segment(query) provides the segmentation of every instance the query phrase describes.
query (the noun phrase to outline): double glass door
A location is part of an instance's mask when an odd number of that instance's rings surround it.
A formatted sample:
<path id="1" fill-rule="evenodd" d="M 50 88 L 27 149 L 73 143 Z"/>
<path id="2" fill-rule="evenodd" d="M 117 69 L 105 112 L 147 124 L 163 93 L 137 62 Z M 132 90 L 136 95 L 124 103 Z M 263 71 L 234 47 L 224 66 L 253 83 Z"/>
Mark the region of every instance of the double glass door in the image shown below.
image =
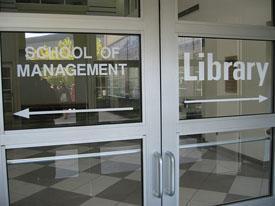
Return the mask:
<path id="1" fill-rule="evenodd" d="M 183 1 L 169 0 L 135 1 L 21 1 L 0 4 L 1 56 L 1 112 L 0 195 L 0 206 L 45 205 L 92 206 L 96 205 L 125 206 L 150 205 L 205 206 L 230 204 L 245 205 L 255 205 L 272 204 L 273 172 L 273 130 L 275 119 L 273 112 L 273 43 L 275 31 L 271 24 L 271 2 L 256 1 L 249 5 L 242 1 L 234 13 L 228 11 L 230 4 L 213 1 Z M 249 7 L 253 14 L 258 12 L 267 15 L 252 22 L 252 16 L 245 16 L 241 10 Z M 209 5 L 217 11 L 214 17 Z"/>
<path id="2" fill-rule="evenodd" d="M 46 206 L 59 205 L 77 206 L 100 205 L 161 205 L 161 198 L 154 196 L 153 172 L 155 172 L 153 154 L 161 150 L 160 111 L 160 78 L 158 15 L 158 1 L 84 1 L 80 0 L 52 1 L 19 1 L 0 1 L 1 59 L 1 116 L 0 120 L 1 135 L 0 206 L 42 205 Z"/>
<path id="3" fill-rule="evenodd" d="M 271 1 L 256 1 L 247 3 L 243 1 L 185 1 L 167 1 L 163 0 L 160 5 L 161 37 L 162 133 L 162 153 L 164 164 L 164 186 L 163 205 L 176 205 L 195 206 L 232 204 L 237 205 L 272 205 L 273 169 L 272 130 L 274 120 L 273 83 L 274 36 L 268 35 L 275 32 L 272 26 Z M 253 14 L 263 12 L 267 14 L 257 18 Z M 259 71 L 265 71 L 262 80 Z M 169 156 L 174 155 L 174 160 Z"/>

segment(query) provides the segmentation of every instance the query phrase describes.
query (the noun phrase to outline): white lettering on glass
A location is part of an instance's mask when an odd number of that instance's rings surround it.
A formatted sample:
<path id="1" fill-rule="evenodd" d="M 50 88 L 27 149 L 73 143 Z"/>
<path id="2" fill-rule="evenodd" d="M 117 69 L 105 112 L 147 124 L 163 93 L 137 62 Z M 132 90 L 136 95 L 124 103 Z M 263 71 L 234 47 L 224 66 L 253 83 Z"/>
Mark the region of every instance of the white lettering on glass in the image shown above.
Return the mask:
<path id="1" fill-rule="evenodd" d="M 198 74 L 192 74 L 191 60 L 190 53 L 185 52 L 184 55 L 184 81 L 194 81 L 201 80 L 199 81 L 206 80 L 213 81 L 213 80 L 217 81 L 222 80 L 229 80 L 229 68 L 233 66 L 235 68 L 233 72 L 233 80 L 252 80 L 252 69 L 256 67 L 259 81 L 259 86 L 263 86 L 264 82 L 269 66 L 268 62 L 263 63 L 259 62 L 245 62 L 241 61 L 231 62 L 222 62 L 215 60 L 212 53 L 208 53 L 206 61 L 202 60 L 206 55 L 203 53 L 199 53 L 199 58 L 201 59 L 198 63 Z"/>

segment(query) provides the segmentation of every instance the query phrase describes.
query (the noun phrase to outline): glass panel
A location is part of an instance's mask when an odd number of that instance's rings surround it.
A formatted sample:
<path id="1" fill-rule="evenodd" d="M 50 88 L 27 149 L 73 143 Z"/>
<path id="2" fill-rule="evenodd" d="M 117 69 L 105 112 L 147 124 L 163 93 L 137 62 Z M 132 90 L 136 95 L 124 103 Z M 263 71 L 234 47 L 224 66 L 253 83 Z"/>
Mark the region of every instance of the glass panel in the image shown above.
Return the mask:
<path id="1" fill-rule="evenodd" d="M 242 24 L 253 25 L 265 25 L 272 26 L 272 0 L 224 0 L 178 0 L 178 16 L 179 20 L 198 21 L 212 22 L 223 23 Z"/>
<path id="2" fill-rule="evenodd" d="M 240 132 L 201 134 L 180 137 L 180 206 L 205 206 L 225 204 L 249 199 L 259 197 L 271 195 L 271 191 L 272 175 L 271 170 L 272 166 L 271 157 L 271 129 L 260 129 Z M 215 145 L 215 143 L 220 143 L 220 145 Z"/>
<path id="3" fill-rule="evenodd" d="M 179 51 L 179 91 L 180 97 L 179 101 L 180 119 L 190 119 L 253 114 L 272 113 L 272 75 L 273 71 L 272 42 L 268 41 L 241 40 L 231 39 L 197 38 L 183 37 L 178 37 Z"/>
<path id="4" fill-rule="evenodd" d="M 119 35 L 64 33 L 11 33 L 3 32 L 1 36 L 2 48 L 2 80 L 3 91 L 9 92 L 13 95 L 4 95 L 4 114 L 6 130 L 19 129 L 88 125 L 137 122 L 141 122 L 141 82 L 140 35 Z"/>
<path id="5" fill-rule="evenodd" d="M 8 167 L 8 174 L 10 205 L 13 206 L 76 206 L 101 205 L 108 205 L 112 206 L 123 205 L 143 205 L 143 198 L 142 191 L 143 186 L 142 179 L 142 161 L 141 140 L 134 140 L 132 141 L 121 141 L 74 145 L 68 145 L 49 147 L 14 149 L 7 151 Z"/>
<path id="6" fill-rule="evenodd" d="M 139 17 L 139 8 L 140 0 L 0 0 L 0 12 L 7 12 L 30 13 L 41 13 L 64 14 L 73 14 L 101 16 L 112 16 L 135 17 Z"/>

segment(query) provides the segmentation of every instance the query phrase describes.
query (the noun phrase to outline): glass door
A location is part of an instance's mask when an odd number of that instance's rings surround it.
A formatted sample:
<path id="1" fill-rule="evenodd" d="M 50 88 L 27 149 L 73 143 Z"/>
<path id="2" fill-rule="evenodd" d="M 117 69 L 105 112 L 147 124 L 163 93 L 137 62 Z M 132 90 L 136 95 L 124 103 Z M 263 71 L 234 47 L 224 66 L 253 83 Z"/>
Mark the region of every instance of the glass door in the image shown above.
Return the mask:
<path id="1" fill-rule="evenodd" d="M 160 83 L 158 13 L 158 1 L 74 1 L 22 1 L 0 2 L 0 42 L 1 50 L 0 141 L 1 145 L 0 160 L 0 206 L 46 205 L 64 205 L 77 206 L 100 205 L 161 205 L 161 199 L 154 194 L 161 192 L 161 185 L 157 181 L 161 176 L 160 159 L 154 159 L 154 154 L 161 151 L 160 136 Z M 153 178 L 155 173 L 159 173 L 158 178 Z"/>
<path id="2" fill-rule="evenodd" d="M 163 171 L 163 205 L 198 206 L 225 205 L 272 205 L 273 197 L 273 152 L 274 102 L 273 75 L 274 43 L 275 30 L 272 23 L 272 1 L 255 1 L 251 2 L 241 1 L 190 1 L 178 0 L 168 1 L 164 0 L 160 2 L 161 36 L 162 120 L 162 151 L 164 164 Z"/>

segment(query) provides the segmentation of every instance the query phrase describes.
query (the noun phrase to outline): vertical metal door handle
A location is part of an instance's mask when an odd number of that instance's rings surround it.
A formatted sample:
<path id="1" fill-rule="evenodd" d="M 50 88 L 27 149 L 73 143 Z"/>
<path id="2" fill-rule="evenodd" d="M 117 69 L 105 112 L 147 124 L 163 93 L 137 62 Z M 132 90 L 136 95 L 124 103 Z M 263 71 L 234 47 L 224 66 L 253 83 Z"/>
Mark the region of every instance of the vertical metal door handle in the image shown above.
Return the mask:
<path id="1" fill-rule="evenodd" d="M 154 192 L 154 195 L 159 198 L 161 198 L 163 195 L 163 191 L 162 187 L 163 185 L 163 181 L 162 177 L 163 175 L 162 170 L 163 166 L 163 162 L 161 154 L 157 152 L 155 152 L 154 155 L 155 162 L 157 163 L 157 172 L 156 170 L 157 175 L 155 175 L 156 179 L 155 184 L 157 188 Z"/>
<path id="2" fill-rule="evenodd" d="M 175 165 L 176 167 L 175 162 L 175 158 L 173 154 L 173 153 L 168 151 L 164 154 L 168 157 L 169 163 L 168 171 L 169 169 L 168 175 L 169 173 L 168 178 L 168 186 L 166 191 L 165 192 L 167 195 L 172 196 L 175 194 Z"/>

